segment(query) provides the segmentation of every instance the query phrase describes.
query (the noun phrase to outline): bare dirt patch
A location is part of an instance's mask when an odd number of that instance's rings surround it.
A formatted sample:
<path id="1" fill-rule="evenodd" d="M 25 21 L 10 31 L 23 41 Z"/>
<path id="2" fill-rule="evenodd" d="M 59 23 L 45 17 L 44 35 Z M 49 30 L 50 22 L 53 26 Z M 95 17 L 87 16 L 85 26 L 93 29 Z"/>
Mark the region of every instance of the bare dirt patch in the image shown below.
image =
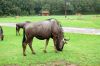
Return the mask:
<path id="1" fill-rule="evenodd" d="M 3 66 L 21 66 L 18 64 L 6 64 Z"/>
<path id="2" fill-rule="evenodd" d="M 45 63 L 35 63 L 29 64 L 26 66 L 79 66 L 79 65 L 67 62 L 68 61 L 62 60 L 58 60 L 60 61 L 52 61 Z M 20 66 L 22 65 L 16 64 L 6 64 L 3 66 Z"/>
<path id="3" fill-rule="evenodd" d="M 65 60 L 61 60 L 59 61 L 55 61 L 44 63 L 39 63 L 33 64 L 29 64 L 29 66 L 80 66 L 78 65 L 64 61 Z"/>

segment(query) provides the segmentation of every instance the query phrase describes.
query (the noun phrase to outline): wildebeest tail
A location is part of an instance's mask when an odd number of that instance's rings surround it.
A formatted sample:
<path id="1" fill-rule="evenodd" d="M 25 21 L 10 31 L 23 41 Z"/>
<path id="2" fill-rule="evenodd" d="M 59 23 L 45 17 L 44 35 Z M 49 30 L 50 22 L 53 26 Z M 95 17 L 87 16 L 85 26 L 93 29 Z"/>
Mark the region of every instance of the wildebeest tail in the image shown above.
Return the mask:
<path id="1" fill-rule="evenodd" d="M 25 42 L 26 39 L 25 34 L 25 28 L 23 28 L 23 41 L 21 42 Z"/>

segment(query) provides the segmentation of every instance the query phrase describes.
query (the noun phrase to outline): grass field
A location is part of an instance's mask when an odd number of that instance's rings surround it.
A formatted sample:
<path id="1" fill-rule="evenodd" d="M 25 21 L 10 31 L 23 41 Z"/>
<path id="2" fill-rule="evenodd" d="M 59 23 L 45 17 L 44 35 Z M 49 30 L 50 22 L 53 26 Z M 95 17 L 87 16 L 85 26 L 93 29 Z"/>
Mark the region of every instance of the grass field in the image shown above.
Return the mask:
<path id="1" fill-rule="evenodd" d="M 55 18 L 59 21 L 61 22 L 62 26 L 71 27 L 76 27 L 89 28 L 100 28 L 100 15 L 84 15 L 78 16 L 80 15 L 76 16 L 78 15 L 69 15 L 65 18 L 64 16 L 21 16 L 17 18 L 13 17 L 1 17 L 0 19 L 0 23 L 3 22 L 18 22 L 31 21 L 33 22 L 40 21 L 50 18 Z"/>
<path id="2" fill-rule="evenodd" d="M 70 36 L 70 40 L 67 45 L 64 46 L 64 48 L 63 52 L 55 53 L 54 51 L 52 39 L 50 41 L 47 49 L 48 53 L 43 53 L 44 45 L 45 45 L 45 41 L 39 40 L 35 38 L 33 41 L 33 47 L 36 53 L 36 55 L 32 55 L 30 50 L 28 46 L 27 47 L 27 51 L 26 49 L 27 56 L 25 57 L 23 57 L 22 52 L 22 34 L 21 32 L 21 36 L 16 36 L 15 29 L 16 28 L 7 27 L 3 27 L 4 31 L 5 38 L 4 41 L 0 41 L 0 66 L 11 64 L 17 64 L 21 66 L 30 66 L 28 65 L 32 64 L 34 65 L 31 66 L 37 66 L 35 65 L 34 64 L 37 63 L 47 63 L 53 61 L 65 60 L 67 62 L 73 63 L 78 65 L 81 66 L 100 66 L 100 36 L 93 35 L 89 35 L 77 34 L 65 33 L 66 38 Z M 9 18 L 12 19 L 14 18 Z M 24 16 L 23 18 L 25 18 Z M 1 22 L 1 18 L 0 20 Z"/>

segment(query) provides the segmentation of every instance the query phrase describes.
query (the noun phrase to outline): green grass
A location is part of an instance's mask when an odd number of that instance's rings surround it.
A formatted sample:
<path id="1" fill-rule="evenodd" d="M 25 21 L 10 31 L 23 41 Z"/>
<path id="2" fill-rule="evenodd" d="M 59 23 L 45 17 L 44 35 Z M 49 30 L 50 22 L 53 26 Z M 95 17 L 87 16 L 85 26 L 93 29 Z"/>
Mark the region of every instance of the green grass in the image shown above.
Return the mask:
<path id="1" fill-rule="evenodd" d="M 26 49 L 27 56 L 25 57 L 23 57 L 22 52 L 22 34 L 21 32 L 21 36 L 16 36 L 15 29 L 16 28 L 7 27 L 3 27 L 4 31 L 4 35 L 5 35 L 4 41 L 0 41 L 0 66 L 6 65 L 9 64 L 19 64 L 21 66 L 28 66 L 29 64 L 40 63 L 47 63 L 51 61 L 64 60 L 68 61 L 68 62 L 77 64 L 81 66 L 100 66 L 100 36 L 93 35 L 89 35 L 77 34 L 65 33 L 66 38 L 70 36 L 70 40 L 67 45 L 64 46 L 64 48 L 63 52 L 55 53 L 54 51 L 52 39 L 50 40 L 47 50 L 48 53 L 43 53 L 44 45 L 45 45 L 45 41 L 39 40 L 35 38 L 34 37 L 33 43 L 33 47 L 36 53 L 36 55 L 32 55 L 30 50 L 28 46 L 27 47 L 27 51 Z"/>
<path id="2" fill-rule="evenodd" d="M 0 22 L 19 22 L 32 21 L 33 22 L 40 21 L 50 18 L 55 18 L 59 21 L 61 22 L 62 26 L 71 27 L 76 27 L 89 28 L 100 28 L 100 15 L 83 15 L 79 16 L 75 15 L 68 15 L 66 19 L 63 15 L 61 16 L 20 16 L 19 18 L 11 17 L 2 17 L 0 18 Z"/>

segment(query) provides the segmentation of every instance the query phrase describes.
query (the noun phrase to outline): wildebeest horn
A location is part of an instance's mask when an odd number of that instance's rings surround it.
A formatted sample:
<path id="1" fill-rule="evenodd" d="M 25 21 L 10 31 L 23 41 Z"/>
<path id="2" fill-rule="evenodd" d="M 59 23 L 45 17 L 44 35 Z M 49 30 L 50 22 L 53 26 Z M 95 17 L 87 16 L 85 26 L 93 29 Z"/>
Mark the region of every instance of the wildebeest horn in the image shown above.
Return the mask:
<path id="1" fill-rule="evenodd" d="M 70 38 L 68 39 L 64 38 L 64 44 L 68 44 L 67 43 L 68 40 L 69 42 Z"/>
<path id="2" fill-rule="evenodd" d="M 63 39 L 66 41 L 69 41 L 70 39 L 71 38 L 67 39 Z"/>

